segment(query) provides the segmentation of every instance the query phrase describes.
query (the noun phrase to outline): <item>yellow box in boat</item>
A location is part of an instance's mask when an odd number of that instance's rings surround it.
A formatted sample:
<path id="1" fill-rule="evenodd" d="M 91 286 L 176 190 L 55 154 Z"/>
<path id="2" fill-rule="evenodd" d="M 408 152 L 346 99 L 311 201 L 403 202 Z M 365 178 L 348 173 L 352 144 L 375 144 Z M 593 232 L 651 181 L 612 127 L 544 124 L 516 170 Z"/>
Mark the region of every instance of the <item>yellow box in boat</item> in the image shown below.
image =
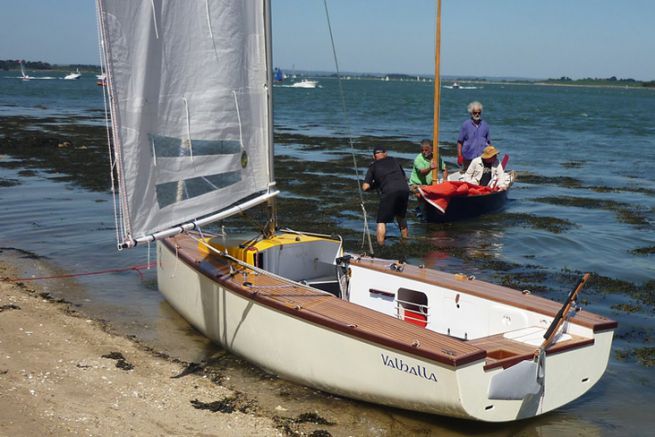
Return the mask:
<path id="1" fill-rule="evenodd" d="M 257 255 L 272 248 L 288 245 L 299 244 L 320 241 L 329 241 L 338 243 L 338 240 L 322 237 L 291 233 L 280 233 L 270 238 L 260 239 L 233 241 L 227 241 L 221 237 L 207 238 L 201 240 L 205 243 L 218 250 L 223 252 L 227 249 L 228 254 L 233 257 L 250 264 L 258 266 Z M 201 241 L 198 248 L 204 253 L 208 253 L 211 251 Z"/>

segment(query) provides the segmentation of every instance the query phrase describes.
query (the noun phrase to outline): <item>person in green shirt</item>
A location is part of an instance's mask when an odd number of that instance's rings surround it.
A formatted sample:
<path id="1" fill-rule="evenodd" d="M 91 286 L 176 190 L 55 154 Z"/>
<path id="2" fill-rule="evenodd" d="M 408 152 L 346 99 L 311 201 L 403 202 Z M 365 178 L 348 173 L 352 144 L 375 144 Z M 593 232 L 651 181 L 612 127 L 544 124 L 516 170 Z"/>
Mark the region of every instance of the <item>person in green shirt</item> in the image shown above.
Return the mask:
<path id="1" fill-rule="evenodd" d="M 418 201 L 418 205 L 414 211 L 418 218 L 422 217 L 422 213 L 424 201 L 417 187 L 421 185 L 431 185 L 432 181 L 432 170 L 436 168 L 436 164 L 433 160 L 433 144 L 431 140 L 427 139 L 423 139 L 420 143 L 420 152 L 414 161 L 411 175 L 409 181 L 410 191 L 416 195 Z M 447 179 L 448 174 L 446 166 L 440 155 L 439 157 L 440 168 L 443 170 L 443 180 Z"/>
<path id="2" fill-rule="evenodd" d="M 428 139 L 425 139 L 420 142 L 420 147 L 421 151 L 415 159 L 413 165 L 413 169 L 409 180 L 410 188 L 413 192 L 417 191 L 416 186 L 421 185 L 430 185 L 432 182 L 432 170 L 437 167 L 433 159 L 433 145 L 432 141 Z M 445 180 L 447 177 L 447 169 L 440 155 L 439 157 L 440 164 Z"/>

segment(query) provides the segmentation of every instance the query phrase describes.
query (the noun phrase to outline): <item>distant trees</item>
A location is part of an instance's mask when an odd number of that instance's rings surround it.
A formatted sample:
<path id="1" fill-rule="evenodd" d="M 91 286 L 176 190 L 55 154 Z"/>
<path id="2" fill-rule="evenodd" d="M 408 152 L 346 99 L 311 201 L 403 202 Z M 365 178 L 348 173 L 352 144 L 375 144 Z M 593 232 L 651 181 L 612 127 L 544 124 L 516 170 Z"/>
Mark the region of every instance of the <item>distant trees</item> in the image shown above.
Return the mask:
<path id="1" fill-rule="evenodd" d="M 98 71 L 99 67 L 96 65 L 83 64 L 61 65 L 53 65 L 49 63 L 40 61 L 22 61 L 26 69 L 31 70 L 73 70 L 78 69 L 82 71 Z M 0 60 L 0 70 L 20 70 L 19 64 L 22 60 Z"/>
<path id="2" fill-rule="evenodd" d="M 553 78 L 545 80 L 546 82 L 557 83 L 566 83 L 584 85 L 601 85 L 624 86 L 634 86 L 655 87 L 655 81 L 644 82 L 638 81 L 632 78 L 617 78 L 615 75 L 607 78 L 594 78 L 588 77 L 574 80 L 567 76 L 563 76 L 557 79 Z"/>

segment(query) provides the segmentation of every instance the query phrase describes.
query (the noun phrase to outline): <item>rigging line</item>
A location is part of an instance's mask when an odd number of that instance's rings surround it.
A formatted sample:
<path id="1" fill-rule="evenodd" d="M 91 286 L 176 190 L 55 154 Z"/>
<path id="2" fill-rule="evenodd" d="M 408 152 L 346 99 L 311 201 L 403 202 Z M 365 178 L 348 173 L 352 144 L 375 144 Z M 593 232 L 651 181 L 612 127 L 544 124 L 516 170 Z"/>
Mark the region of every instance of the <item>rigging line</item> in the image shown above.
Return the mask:
<path id="1" fill-rule="evenodd" d="M 154 2 L 154 0 L 151 0 L 152 10 L 152 12 L 154 27 L 156 39 L 159 39 L 159 35 L 158 30 L 156 15 L 156 10 Z"/>
<path id="2" fill-rule="evenodd" d="M 189 107 L 188 101 L 186 97 L 182 97 L 185 105 L 186 120 L 187 134 L 187 143 L 191 160 L 193 161 L 193 150 L 191 136 L 190 118 Z"/>
<path id="3" fill-rule="evenodd" d="M 352 137 L 352 132 L 350 120 L 345 101 L 345 94 L 343 88 L 341 75 L 339 67 L 338 61 L 329 14 L 327 0 L 324 0 L 324 5 L 329 33 L 330 37 L 338 84 L 342 109 L 346 121 L 346 125 L 353 163 L 356 176 L 356 183 L 361 206 L 364 216 L 364 224 L 365 222 L 364 234 L 367 238 L 370 253 L 373 253 L 373 248 L 371 240 L 370 230 L 368 227 L 366 218 L 367 214 L 364 202 L 363 193 L 360 184 L 360 175 L 355 153 L 354 144 Z"/>
<path id="4" fill-rule="evenodd" d="M 232 90 L 233 96 L 234 96 L 236 112 L 239 129 L 239 137 L 240 145 L 242 150 L 246 150 L 243 144 L 243 140 L 242 123 L 240 114 L 238 101 L 237 94 L 235 90 Z"/>
<path id="5" fill-rule="evenodd" d="M 209 30 L 210 37 L 213 41 L 213 32 L 210 15 L 209 0 L 206 0 L 206 13 Z"/>

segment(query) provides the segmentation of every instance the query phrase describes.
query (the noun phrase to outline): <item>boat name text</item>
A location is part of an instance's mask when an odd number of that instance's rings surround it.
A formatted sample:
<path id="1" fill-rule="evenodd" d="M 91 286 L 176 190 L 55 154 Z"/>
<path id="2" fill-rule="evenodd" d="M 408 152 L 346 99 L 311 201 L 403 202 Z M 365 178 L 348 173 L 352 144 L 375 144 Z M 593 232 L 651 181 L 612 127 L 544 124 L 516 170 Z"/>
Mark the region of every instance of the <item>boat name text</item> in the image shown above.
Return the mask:
<path id="1" fill-rule="evenodd" d="M 395 357 L 391 357 L 385 354 L 381 354 L 382 360 L 384 365 L 391 368 L 419 377 L 435 382 L 437 382 L 436 375 L 432 372 L 428 371 L 425 367 L 418 364 L 410 364 L 406 362 L 402 359 Z"/>

